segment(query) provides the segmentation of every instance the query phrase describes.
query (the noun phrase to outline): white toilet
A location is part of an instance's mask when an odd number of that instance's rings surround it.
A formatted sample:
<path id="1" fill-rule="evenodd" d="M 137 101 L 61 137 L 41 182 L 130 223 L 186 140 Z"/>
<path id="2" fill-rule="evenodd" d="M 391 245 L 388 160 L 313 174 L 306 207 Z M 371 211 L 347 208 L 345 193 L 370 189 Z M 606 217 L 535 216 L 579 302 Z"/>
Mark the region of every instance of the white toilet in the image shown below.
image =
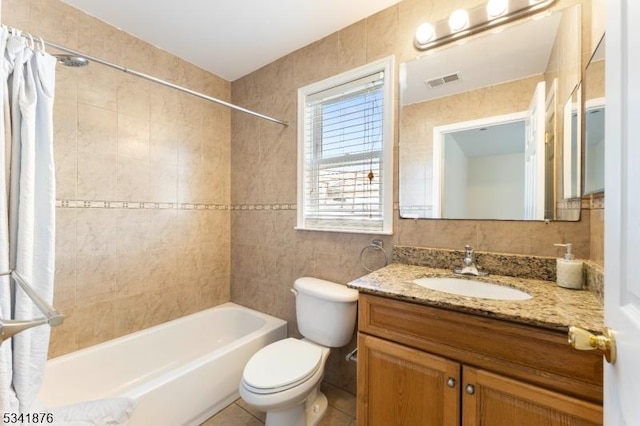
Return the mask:
<path id="1" fill-rule="evenodd" d="M 318 390 L 323 377 L 325 363 L 329 355 L 330 347 L 342 347 L 349 343 L 353 334 L 356 318 L 358 292 L 345 286 L 315 278 L 306 277 L 295 280 L 293 291 L 296 297 L 296 312 L 299 331 L 306 338 L 302 339 L 289 338 L 272 343 L 254 354 L 245 367 L 239 390 L 240 395 L 247 404 L 266 413 L 266 426 L 312 426 L 317 424 L 327 409 L 327 398 Z"/>

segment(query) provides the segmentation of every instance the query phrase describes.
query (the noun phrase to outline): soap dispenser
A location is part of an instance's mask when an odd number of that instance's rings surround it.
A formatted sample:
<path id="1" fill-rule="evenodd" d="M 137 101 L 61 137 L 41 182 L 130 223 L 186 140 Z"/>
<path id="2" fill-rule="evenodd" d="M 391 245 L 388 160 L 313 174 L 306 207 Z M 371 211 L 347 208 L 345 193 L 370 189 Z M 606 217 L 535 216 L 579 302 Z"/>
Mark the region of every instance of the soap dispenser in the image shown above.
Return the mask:
<path id="1" fill-rule="evenodd" d="M 554 244 L 555 246 L 567 248 L 563 259 L 558 257 L 557 262 L 556 280 L 558 286 L 571 289 L 581 289 L 583 286 L 583 261 L 574 259 L 574 255 L 572 253 L 572 243 L 567 243 L 565 244 Z"/>

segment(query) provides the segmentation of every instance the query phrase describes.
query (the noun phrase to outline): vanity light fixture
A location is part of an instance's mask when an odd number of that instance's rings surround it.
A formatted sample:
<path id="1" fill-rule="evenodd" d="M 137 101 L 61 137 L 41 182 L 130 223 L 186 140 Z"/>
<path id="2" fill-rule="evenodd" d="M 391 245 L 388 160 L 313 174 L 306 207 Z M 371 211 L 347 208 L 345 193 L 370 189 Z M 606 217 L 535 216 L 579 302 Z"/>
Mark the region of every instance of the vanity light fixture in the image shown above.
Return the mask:
<path id="1" fill-rule="evenodd" d="M 467 28 L 469 25 L 469 16 L 468 12 L 464 9 L 456 9 L 451 15 L 448 21 L 450 30 L 455 33 Z"/>
<path id="2" fill-rule="evenodd" d="M 509 0 L 489 0 L 486 5 L 487 17 L 489 20 L 497 18 L 507 13 L 509 4 Z"/>
<path id="3" fill-rule="evenodd" d="M 557 0 L 490 0 L 484 5 L 480 5 L 469 10 L 457 9 L 447 19 L 432 23 L 427 22 L 423 23 L 417 28 L 414 40 L 414 46 L 421 51 L 428 50 L 499 25 L 513 21 L 517 19 L 532 15 L 544 10 L 551 6 Z"/>
<path id="4" fill-rule="evenodd" d="M 435 28 L 431 23 L 425 22 L 418 26 L 415 37 L 416 37 L 416 42 L 421 44 L 425 44 L 429 42 L 434 39 L 436 35 Z"/>

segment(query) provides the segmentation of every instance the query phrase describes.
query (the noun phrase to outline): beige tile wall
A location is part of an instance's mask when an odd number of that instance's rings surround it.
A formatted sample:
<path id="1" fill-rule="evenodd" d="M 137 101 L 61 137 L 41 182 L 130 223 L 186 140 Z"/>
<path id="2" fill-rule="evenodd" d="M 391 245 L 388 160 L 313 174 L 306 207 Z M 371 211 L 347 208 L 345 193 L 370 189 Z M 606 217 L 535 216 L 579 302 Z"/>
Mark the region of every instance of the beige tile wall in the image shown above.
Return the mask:
<path id="1" fill-rule="evenodd" d="M 296 91 L 300 87 L 391 54 L 396 56 L 396 65 L 417 56 L 412 43 L 414 31 L 420 21 L 446 18 L 455 8 L 478 4 L 477 0 L 404 0 L 398 4 L 282 58 L 247 76 L 232 83 L 233 102 L 291 122 L 288 128 L 273 124 L 252 121 L 238 114 L 232 114 L 232 153 L 231 160 L 232 204 L 267 204 L 296 203 Z M 359 265 L 360 250 L 376 236 L 300 231 L 294 230 L 296 212 L 287 210 L 233 210 L 231 220 L 232 269 L 231 282 L 232 300 L 277 315 L 290 321 L 290 333 L 296 335 L 294 300 L 289 290 L 295 277 L 309 275 L 344 283 L 366 273 Z M 579 222 L 519 222 L 428 220 L 396 220 L 394 236 L 382 237 L 388 250 L 393 244 L 414 245 L 442 248 L 460 248 L 467 242 L 479 250 L 512 253 L 554 256 L 558 254 L 552 243 L 572 241 L 579 257 L 589 257 L 589 213 L 587 209 Z M 344 362 L 343 354 L 354 346 L 353 342 L 348 347 L 333 352 L 328 365 L 327 380 L 337 385 L 354 391 L 355 367 Z M 397 142 L 395 151 L 396 171 L 394 199 L 398 201 Z M 559 0 L 555 7 L 565 7 L 581 2 Z M 371 267 L 382 259 L 370 258 Z"/>
<path id="2" fill-rule="evenodd" d="M 599 265 L 604 267 L 604 208 L 605 204 L 604 193 L 590 195 L 591 220 L 590 223 L 590 236 L 591 234 L 590 251 L 591 255 L 590 260 Z"/>
<path id="3" fill-rule="evenodd" d="M 230 291 L 233 300 L 289 320 L 291 335 L 297 335 L 293 298 L 289 291 L 294 279 L 305 274 L 344 283 L 365 273 L 359 263 L 359 252 L 375 236 L 294 231 L 295 210 L 282 206 L 296 203 L 296 88 L 394 53 L 397 65 L 418 55 L 411 45 L 414 29 L 424 19 L 444 19 L 454 8 L 473 5 L 478 1 L 407 0 L 295 52 L 231 84 L 54 0 L 3 0 L 3 22 L 52 40 L 224 99 L 233 98 L 233 102 L 292 122 L 288 128 L 238 114 L 95 65 L 78 71 L 59 67 L 55 110 L 58 199 L 169 202 L 260 205 L 261 210 L 209 210 L 58 209 L 58 228 L 56 305 L 69 316 L 65 325 L 55 330 L 52 341 L 53 356 L 192 312 L 228 300 Z M 589 257 L 590 218 L 588 209 L 579 223 L 565 223 L 429 220 L 396 220 L 394 235 L 382 237 L 388 250 L 393 243 L 457 249 L 469 242 L 479 250 L 556 256 L 552 242 L 573 241 L 578 256 Z M 343 355 L 355 345 L 354 341 L 346 348 L 334 351 L 327 367 L 327 380 L 347 389 L 355 389 L 355 366 L 344 363 Z M 369 267 L 378 268 L 384 260 L 374 255 L 365 257 Z M 557 8 L 581 2 L 577 0 L 558 0 Z M 393 199 L 397 199 L 397 172 Z"/>
<path id="4" fill-rule="evenodd" d="M 65 324 L 52 330 L 50 356 L 55 356 L 170 320 L 230 300 L 230 250 L 230 114 L 227 109 L 97 64 L 75 70 L 58 65 L 56 98 L 54 110 L 57 199 L 160 203 L 191 203 L 225 208 L 221 210 L 91 208 L 57 208 L 56 284 L 54 305 L 66 315 Z M 225 100 L 230 100 L 230 83 L 136 39 L 125 33 L 84 14 L 57 0 L 3 0 L 2 22 L 47 39 Z"/>

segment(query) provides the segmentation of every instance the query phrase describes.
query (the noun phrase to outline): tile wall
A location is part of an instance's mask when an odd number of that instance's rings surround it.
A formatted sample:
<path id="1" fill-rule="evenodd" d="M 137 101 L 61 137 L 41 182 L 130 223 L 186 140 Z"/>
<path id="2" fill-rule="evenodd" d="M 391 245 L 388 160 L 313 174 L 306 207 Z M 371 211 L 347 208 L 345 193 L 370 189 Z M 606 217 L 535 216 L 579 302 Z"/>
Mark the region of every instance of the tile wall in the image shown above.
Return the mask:
<path id="1" fill-rule="evenodd" d="M 230 250 L 230 162 L 230 114 L 227 109 L 96 64 L 83 68 L 57 67 L 56 95 L 54 111 L 57 206 L 56 284 L 54 305 L 66 315 L 64 324 L 52 331 L 50 356 L 56 356 L 179 317 L 229 300 Z M 78 11 L 57 0 L 3 0 L 2 5 L 2 22 L 46 39 L 225 100 L 230 100 L 230 83 Z"/>
<path id="2" fill-rule="evenodd" d="M 248 206 L 246 210 L 232 210 L 231 215 L 231 290 L 232 300 L 281 317 L 289 321 L 291 334 L 296 334 L 294 301 L 289 289 L 296 277 L 308 275 L 344 283 L 364 274 L 359 259 L 360 250 L 376 236 L 343 234 L 294 230 L 296 212 L 291 210 L 248 210 L 251 205 L 265 205 L 296 204 L 296 126 L 297 88 L 389 55 L 396 55 L 396 65 L 419 55 L 413 48 L 413 33 L 419 23 L 427 18 L 433 20 L 446 18 L 455 8 L 476 5 L 478 1 L 404 0 L 398 4 L 288 55 L 232 83 L 233 102 L 290 122 L 288 129 L 269 123 L 255 122 L 238 114 L 232 114 L 231 192 L 232 204 Z M 393 244 L 459 249 L 467 242 L 480 251 L 551 256 L 558 255 L 553 243 L 571 241 L 576 249 L 576 256 L 589 258 L 590 211 L 584 210 L 580 222 L 524 222 L 429 220 L 404 220 L 396 218 L 393 236 L 381 237 L 389 251 Z M 351 391 L 355 388 L 355 366 L 344 361 L 345 353 L 356 345 L 352 343 L 345 348 L 333 351 L 328 363 L 326 380 Z M 398 153 L 396 141 L 394 201 L 398 201 Z M 377 267 L 383 260 L 373 255 L 367 258 L 368 267 Z M 561 8 L 583 2 L 559 0 L 554 7 Z"/>
<path id="3" fill-rule="evenodd" d="M 300 231 L 294 230 L 296 213 L 296 89 L 393 53 L 397 64 L 417 56 L 412 44 L 413 31 L 423 19 L 444 19 L 454 8 L 475 5 L 476 0 L 404 0 L 398 4 L 286 56 L 231 84 L 81 13 L 57 0 L 2 0 L 2 22 L 95 55 L 290 122 L 290 127 L 264 122 L 95 65 L 79 70 L 59 68 L 55 112 L 58 191 L 58 227 L 56 305 L 69 316 L 65 324 L 54 331 L 51 352 L 54 356 L 193 312 L 229 299 L 288 320 L 291 335 L 297 335 L 294 301 L 289 289 L 296 277 L 308 275 L 344 283 L 365 274 L 358 258 L 363 247 L 378 236 Z M 395 220 L 394 235 L 381 237 L 389 253 L 393 244 L 459 249 L 467 242 L 480 251 L 551 256 L 557 255 L 553 242 L 572 241 L 579 257 L 590 257 L 590 210 L 585 209 L 580 222 L 501 222 L 497 221 Z M 344 354 L 355 346 L 355 340 L 345 348 L 333 351 L 327 367 L 327 381 L 345 389 L 355 391 L 355 365 L 344 362 Z M 384 264 L 378 253 L 367 253 L 364 260 L 370 269 Z M 581 0 L 557 0 L 556 9 L 575 4 Z M 397 143 L 394 199 L 397 207 Z"/>

